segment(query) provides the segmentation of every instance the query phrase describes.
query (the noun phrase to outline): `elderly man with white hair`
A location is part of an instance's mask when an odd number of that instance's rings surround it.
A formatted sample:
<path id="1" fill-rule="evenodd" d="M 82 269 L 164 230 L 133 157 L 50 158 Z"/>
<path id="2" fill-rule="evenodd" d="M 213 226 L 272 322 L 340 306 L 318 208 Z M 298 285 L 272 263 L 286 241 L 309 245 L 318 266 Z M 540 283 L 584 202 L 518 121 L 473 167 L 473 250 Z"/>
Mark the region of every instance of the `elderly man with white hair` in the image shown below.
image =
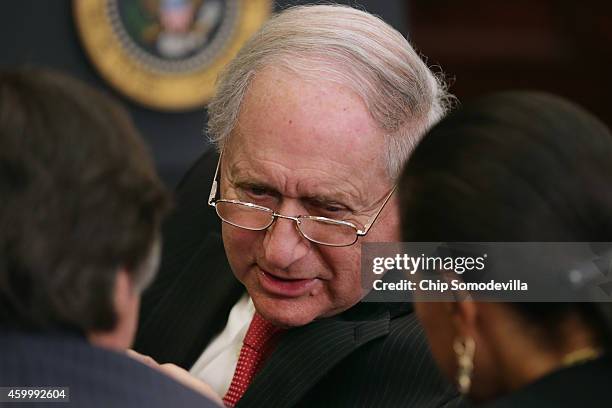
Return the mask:
<path id="1" fill-rule="evenodd" d="M 344 6 L 321 5 L 293 7 L 278 14 L 253 36 L 220 77 L 218 93 L 209 106 L 209 133 L 220 155 L 213 176 L 210 161 L 200 160 L 179 188 L 179 207 L 166 229 L 165 261 L 159 278 L 145 297 L 137 349 L 161 361 L 178 363 L 209 384 L 223 397 L 226 406 L 249 407 L 341 406 L 412 407 L 458 406 L 456 396 L 438 374 L 410 304 L 364 303 L 360 269 L 361 249 L 364 242 L 386 242 L 398 240 L 398 215 L 394 186 L 402 165 L 423 133 L 444 115 L 450 96 L 402 35 L 380 19 L 365 12 Z M 218 235 L 209 222 L 201 222 L 204 195 L 222 221 L 223 252 Z"/>

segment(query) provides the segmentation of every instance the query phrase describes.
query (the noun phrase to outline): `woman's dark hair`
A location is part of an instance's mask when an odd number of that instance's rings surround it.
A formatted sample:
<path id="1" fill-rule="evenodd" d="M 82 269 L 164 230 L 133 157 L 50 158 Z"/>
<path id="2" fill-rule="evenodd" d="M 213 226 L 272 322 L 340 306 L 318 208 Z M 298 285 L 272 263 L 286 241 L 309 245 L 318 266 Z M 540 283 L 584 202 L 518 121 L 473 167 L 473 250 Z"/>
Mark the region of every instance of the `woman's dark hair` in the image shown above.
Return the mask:
<path id="1" fill-rule="evenodd" d="M 147 150 L 125 111 L 107 96 L 84 84 L 61 74 L 43 69 L 0 70 L 0 325 L 29 329 L 68 327 L 81 331 L 112 329 L 116 323 L 113 302 L 114 281 L 119 267 L 125 267 L 136 285 L 144 278 L 140 266 L 150 252 L 157 235 L 159 224 L 168 204 L 168 192 L 157 177 Z"/>
<path id="2" fill-rule="evenodd" d="M 577 106 L 561 98 L 546 94 L 529 92 L 505 92 L 484 97 L 464 106 L 444 119 L 425 136 L 407 163 L 400 181 L 403 241 L 459 242 L 612 242 L 612 135 L 600 121 Z M 529 320 L 546 327 L 553 328 L 571 313 L 577 313 L 601 336 L 603 343 L 612 346 L 612 303 L 512 303 L 513 307 Z"/>

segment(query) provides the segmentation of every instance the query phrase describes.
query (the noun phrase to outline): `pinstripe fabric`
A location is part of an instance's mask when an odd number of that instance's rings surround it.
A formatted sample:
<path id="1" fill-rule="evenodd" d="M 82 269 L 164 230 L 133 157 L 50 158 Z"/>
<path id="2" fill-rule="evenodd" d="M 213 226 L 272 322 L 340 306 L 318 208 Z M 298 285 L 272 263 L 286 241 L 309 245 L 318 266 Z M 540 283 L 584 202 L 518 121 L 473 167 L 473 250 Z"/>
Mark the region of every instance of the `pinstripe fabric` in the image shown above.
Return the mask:
<path id="1" fill-rule="evenodd" d="M 227 262 L 219 233 L 212 232 L 200 245 L 182 270 L 177 270 L 175 274 L 167 273 L 174 270 L 168 267 L 143 296 L 140 325 L 134 347 L 138 351 L 151 356 L 160 362 L 172 362 L 185 368 L 190 368 L 216 333 L 222 330 L 227 320 L 230 310 L 244 292 L 244 288 L 234 277 Z"/>
<path id="2" fill-rule="evenodd" d="M 322 320 L 286 332 L 279 345 L 236 407 L 429 407 L 458 406 L 456 395 L 449 385 L 443 381 L 430 356 L 423 333 L 409 306 L 363 303 L 336 317 Z M 216 155 L 208 152 L 192 168 L 178 189 L 178 206 L 164 230 L 164 256 L 171 260 L 164 263 L 159 277 L 144 297 L 139 334 L 136 349 L 164 362 L 174 362 L 186 368 L 191 367 L 214 335 L 224 327 L 231 308 L 245 290 L 233 277 L 222 248 L 218 225 L 208 218 L 217 218 L 213 211 L 205 212 L 206 186 L 212 180 Z M 194 230 L 193 224 L 200 225 L 202 229 Z M 194 202 L 203 207 L 194 207 Z"/>
<path id="3" fill-rule="evenodd" d="M 319 321 L 307 326 L 291 330 L 284 337 L 273 356 L 254 381 L 237 407 L 424 407 L 461 406 L 456 394 L 442 378 L 434 365 L 428 350 L 422 330 L 413 315 L 406 310 L 396 310 L 394 316 L 389 309 L 396 306 L 361 304 L 349 312 L 336 318 Z"/>
<path id="4" fill-rule="evenodd" d="M 28 403 L 23 406 L 30 407 L 44 407 L 55 406 L 59 407 L 116 408 L 140 407 L 161 408 L 173 407 L 210 408 L 218 406 L 198 394 L 171 380 L 165 376 L 123 355 L 91 346 L 84 339 L 72 334 L 59 334 L 35 335 L 0 329 L 0 386 L 47 386 L 70 387 L 70 403 Z"/>

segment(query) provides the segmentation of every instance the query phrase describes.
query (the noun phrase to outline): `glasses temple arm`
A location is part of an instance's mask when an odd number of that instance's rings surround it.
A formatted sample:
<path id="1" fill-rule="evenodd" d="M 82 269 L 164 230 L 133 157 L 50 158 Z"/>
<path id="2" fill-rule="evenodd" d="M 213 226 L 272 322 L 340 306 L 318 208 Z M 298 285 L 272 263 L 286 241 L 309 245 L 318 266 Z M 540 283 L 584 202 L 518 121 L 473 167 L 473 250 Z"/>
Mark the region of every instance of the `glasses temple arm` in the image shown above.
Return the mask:
<path id="1" fill-rule="evenodd" d="M 377 212 L 371 220 L 365 225 L 363 230 L 361 230 L 357 231 L 357 235 L 360 236 L 365 236 L 368 232 L 371 227 L 377 219 L 389 200 L 395 191 L 397 187 L 397 184 L 393 186 L 393 187 L 389 193 L 385 198 L 385 199 L 383 203 L 380 207 Z"/>
<path id="2" fill-rule="evenodd" d="M 211 187 L 208 200 L 208 205 L 214 206 L 214 201 L 216 197 L 218 189 L 218 184 L 217 180 L 222 156 L 223 155 L 223 151 L 221 151 L 218 162 L 217 163 L 213 180 Z"/>

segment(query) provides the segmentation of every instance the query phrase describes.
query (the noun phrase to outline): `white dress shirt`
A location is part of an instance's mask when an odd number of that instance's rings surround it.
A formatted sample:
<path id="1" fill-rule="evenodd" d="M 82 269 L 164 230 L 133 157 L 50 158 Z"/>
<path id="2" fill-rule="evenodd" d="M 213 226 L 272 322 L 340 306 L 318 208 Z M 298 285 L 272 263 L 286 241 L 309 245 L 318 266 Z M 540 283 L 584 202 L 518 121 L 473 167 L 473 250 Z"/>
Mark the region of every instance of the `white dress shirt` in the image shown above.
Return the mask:
<path id="1" fill-rule="evenodd" d="M 245 293 L 233 307 L 230 313 L 226 326 L 212 341 L 204 351 L 190 370 L 191 374 L 208 383 L 221 398 L 227 393 L 236 367 L 243 341 L 255 311 L 253 303 L 250 297 Z"/>

